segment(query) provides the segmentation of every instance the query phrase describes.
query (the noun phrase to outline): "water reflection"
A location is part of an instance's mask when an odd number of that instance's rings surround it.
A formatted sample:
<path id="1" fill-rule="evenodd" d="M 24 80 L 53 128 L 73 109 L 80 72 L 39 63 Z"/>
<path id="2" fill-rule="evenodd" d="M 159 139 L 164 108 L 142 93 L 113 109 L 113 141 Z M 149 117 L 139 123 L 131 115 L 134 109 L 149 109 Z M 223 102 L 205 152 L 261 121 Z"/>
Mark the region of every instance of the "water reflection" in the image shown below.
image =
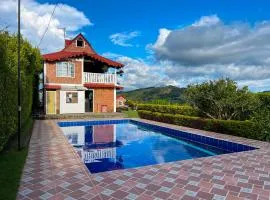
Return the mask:
<path id="1" fill-rule="evenodd" d="M 123 160 L 122 156 L 117 156 L 116 149 L 124 144 L 122 142 L 116 139 L 116 125 L 100 125 L 98 126 L 82 126 L 66 127 L 62 127 L 66 137 L 67 137 L 69 142 L 74 146 L 78 154 L 87 166 L 92 173 L 96 172 L 96 168 L 99 171 L 106 171 L 111 170 L 120 169 L 124 168 L 123 164 Z"/>
<path id="2" fill-rule="evenodd" d="M 77 152 L 90 171 L 94 173 L 119 169 L 130 168 L 180 160 L 209 156 L 224 153 L 226 152 L 215 149 L 210 149 L 204 146 L 166 136 L 151 129 L 130 123 L 119 124 L 88 126 L 81 126 L 61 127 L 69 141 L 75 148 Z"/>

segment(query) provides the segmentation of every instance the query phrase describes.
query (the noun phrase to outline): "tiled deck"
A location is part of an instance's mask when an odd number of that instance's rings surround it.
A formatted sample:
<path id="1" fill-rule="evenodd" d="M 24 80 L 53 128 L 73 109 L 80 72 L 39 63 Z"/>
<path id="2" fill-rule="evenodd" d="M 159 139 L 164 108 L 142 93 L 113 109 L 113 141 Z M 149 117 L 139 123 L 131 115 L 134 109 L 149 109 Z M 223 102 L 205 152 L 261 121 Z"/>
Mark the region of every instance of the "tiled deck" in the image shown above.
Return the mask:
<path id="1" fill-rule="evenodd" d="M 145 200 L 156 199 L 251 199 L 270 200 L 270 144 L 268 143 L 203 131 L 155 122 L 150 122 L 156 124 L 196 133 L 213 136 L 217 138 L 226 139 L 260 148 L 261 149 L 245 152 L 228 154 L 191 160 L 181 161 L 132 169 L 128 169 L 94 174 L 90 174 L 71 145 L 67 141 L 59 127 L 57 126 L 56 121 L 51 120 L 37 121 L 34 126 L 33 135 L 31 139 L 28 157 L 25 166 L 17 199 L 26 199 L 30 200 L 45 199 L 69 199 L 78 199 L 82 200 L 91 199 L 143 199 Z"/>

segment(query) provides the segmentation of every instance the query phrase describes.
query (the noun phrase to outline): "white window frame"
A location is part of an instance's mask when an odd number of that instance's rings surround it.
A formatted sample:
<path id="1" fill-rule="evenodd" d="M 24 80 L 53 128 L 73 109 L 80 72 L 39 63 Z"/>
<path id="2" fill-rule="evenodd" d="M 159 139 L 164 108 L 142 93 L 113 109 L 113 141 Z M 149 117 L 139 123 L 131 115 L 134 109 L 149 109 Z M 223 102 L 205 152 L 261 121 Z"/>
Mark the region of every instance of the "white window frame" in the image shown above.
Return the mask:
<path id="1" fill-rule="evenodd" d="M 57 62 L 56 65 L 56 77 L 64 77 L 71 78 L 75 78 L 75 64 L 71 62 Z M 67 64 L 67 68 L 68 66 L 67 70 L 71 69 L 72 66 L 73 68 L 73 76 L 69 76 L 67 71 L 67 75 L 62 75 L 58 72 L 58 68 L 61 67 L 62 67 L 63 64 Z"/>
<path id="2" fill-rule="evenodd" d="M 66 99 L 66 104 L 78 104 L 79 102 L 79 95 L 78 91 L 74 91 L 70 92 L 71 91 L 65 93 L 66 97 L 65 95 Z M 77 102 L 72 103 L 74 102 L 67 102 L 67 95 L 68 93 L 72 93 L 72 97 L 70 98 L 73 98 L 73 93 L 76 93 L 77 97 Z"/>

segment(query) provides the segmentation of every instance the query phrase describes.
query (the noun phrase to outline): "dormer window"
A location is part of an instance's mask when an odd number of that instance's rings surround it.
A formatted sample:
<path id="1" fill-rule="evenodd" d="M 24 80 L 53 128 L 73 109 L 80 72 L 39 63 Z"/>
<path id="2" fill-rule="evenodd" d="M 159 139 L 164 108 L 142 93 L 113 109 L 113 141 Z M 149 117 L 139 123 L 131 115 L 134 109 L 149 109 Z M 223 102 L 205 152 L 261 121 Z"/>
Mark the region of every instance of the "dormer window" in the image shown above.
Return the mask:
<path id="1" fill-rule="evenodd" d="M 84 47 L 84 41 L 80 39 L 76 40 L 77 47 Z"/>

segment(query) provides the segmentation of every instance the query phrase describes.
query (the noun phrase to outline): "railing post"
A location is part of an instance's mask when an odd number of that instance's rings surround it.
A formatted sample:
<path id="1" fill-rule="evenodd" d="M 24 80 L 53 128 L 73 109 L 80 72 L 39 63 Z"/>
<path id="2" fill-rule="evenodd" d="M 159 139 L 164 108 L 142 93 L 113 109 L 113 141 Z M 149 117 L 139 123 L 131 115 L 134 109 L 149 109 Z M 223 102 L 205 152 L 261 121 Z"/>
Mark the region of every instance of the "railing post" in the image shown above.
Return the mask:
<path id="1" fill-rule="evenodd" d="M 104 74 L 94 73 L 84 72 L 83 77 L 84 75 L 84 82 L 87 83 L 111 83 L 116 84 L 117 82 L 117 75 L 116 73 L 112 74 Z"/>

